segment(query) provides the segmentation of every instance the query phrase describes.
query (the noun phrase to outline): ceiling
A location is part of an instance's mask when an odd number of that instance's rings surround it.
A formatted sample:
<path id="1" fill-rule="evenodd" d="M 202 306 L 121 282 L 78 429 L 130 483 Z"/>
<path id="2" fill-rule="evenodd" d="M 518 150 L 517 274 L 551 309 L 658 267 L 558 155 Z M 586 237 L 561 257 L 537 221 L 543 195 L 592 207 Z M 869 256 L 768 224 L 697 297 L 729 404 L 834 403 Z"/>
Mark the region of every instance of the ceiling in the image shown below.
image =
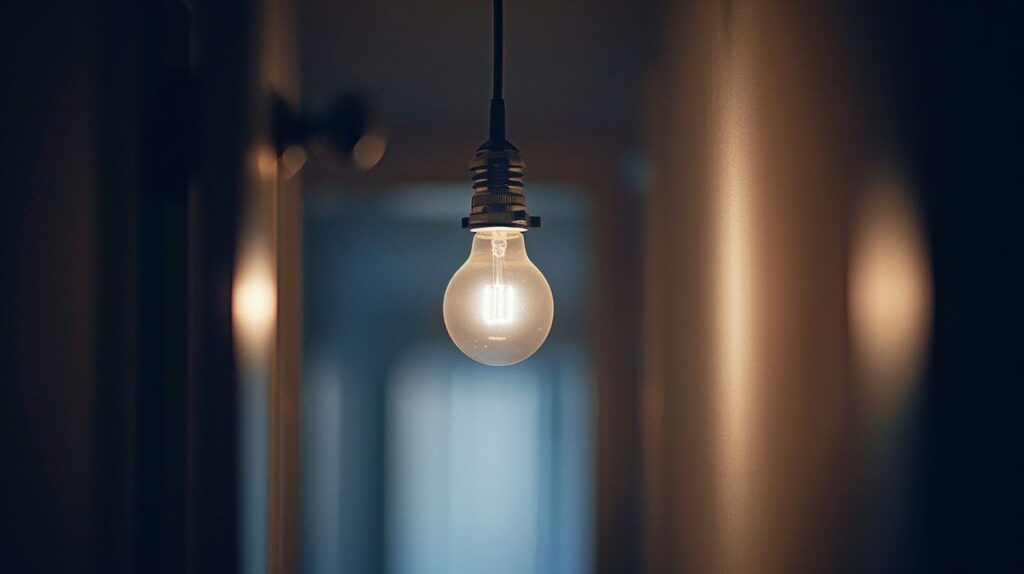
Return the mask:
<path id="1" fill-rule="evenodd" d="M 491 2 L 485 0 L 369 1 L 303 0 L 301 19 L 303 106 L 320 111 L 339 93 L 355 90 L 368 96 L 384 117 L 391 132 L 479 132 L 484 137 L 490 86 Z M 650 2 L 574 0 L 561 1 L 513 0 L 506 2 L 506 94 L 512 140 L 526 130 L 565 131 L 585 126 L 588 132 L 632 137 L 639 131 L 638 94 L 652 42 L 651 25 L 653 9 Z"/>

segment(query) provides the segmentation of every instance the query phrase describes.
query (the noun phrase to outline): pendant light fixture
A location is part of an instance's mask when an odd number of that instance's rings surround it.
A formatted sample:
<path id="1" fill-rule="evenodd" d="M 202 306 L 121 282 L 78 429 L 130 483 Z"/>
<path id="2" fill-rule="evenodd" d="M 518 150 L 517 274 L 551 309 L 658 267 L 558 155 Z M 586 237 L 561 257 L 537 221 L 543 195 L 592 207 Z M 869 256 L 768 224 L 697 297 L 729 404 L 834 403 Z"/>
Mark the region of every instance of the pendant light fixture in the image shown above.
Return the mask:
<path id="1" fill-rule="evenodd" d="M 460 350 L 475 361 L 492 366 L 512 365 L 528 358 L 543 344 L 550 330 L 553 316 L 553 297 L 546 279 L 526 255 L 524 234 L 529 228 L 540 227 L 540 218 L 528 215 L 523 185 L 524 162 L 517 148 L 506 139 L 503 91 L 503 0 L 494 0 L 493 92 L 490 107 L 490 138 L 479 147 L 470 165 L 473 188 L 470 212 L 462 221 L 462 227 L 471 230 L 473 237 L 469 258 L 453 276 L 446 290 L 443 307 L 445 325 L 452 340 Z"/>

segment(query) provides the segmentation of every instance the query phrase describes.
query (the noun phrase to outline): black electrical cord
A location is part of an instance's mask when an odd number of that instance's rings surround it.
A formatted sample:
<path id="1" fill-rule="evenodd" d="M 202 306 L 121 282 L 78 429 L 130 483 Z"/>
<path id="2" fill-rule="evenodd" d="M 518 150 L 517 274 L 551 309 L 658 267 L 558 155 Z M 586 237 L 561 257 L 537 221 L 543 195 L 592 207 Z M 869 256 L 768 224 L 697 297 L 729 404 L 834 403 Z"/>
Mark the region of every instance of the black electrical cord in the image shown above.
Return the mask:
<path id="1" fill-rule="evenodd" d="M 478 147 L 470 166 L 474 192 L 469 216 L 462 219 L 462 226 L 469 229 L 498 228 L 511 228 L 524 230 L 540 226 L 540 217 L 528 215 L 523 182 L 525 163 L 517 148 L 506 139 L 506 123 L 503 93 L 503 0 L 493 0 L 493 90 L 490 105 L 490 139 Z"/>
<path id="2" fill-rule="evenodd" d="M 502 0 L 494 0 L 493 5 L 493 88 L 492 99 L 503 99 L 502 87 L 503 77 L 503 4 Z"/>
<path id="3" fill-rule="evenodd" d="M 506 141 L 505 108 L 503 97 L 503 0 L 494 0 L 493 5 L 493 89 L 490 110 L 490 142 L 497 144 Z"/>

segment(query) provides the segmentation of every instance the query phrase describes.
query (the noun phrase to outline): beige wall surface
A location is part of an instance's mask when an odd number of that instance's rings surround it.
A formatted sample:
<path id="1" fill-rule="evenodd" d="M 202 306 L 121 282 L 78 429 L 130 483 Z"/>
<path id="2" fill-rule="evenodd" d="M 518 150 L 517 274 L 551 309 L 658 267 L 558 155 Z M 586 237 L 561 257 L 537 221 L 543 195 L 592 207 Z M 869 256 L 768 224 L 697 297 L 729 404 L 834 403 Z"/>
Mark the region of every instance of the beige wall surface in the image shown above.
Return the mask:
<path id="1" fill-rule="evenodd" d="M 843 39 L 843 17 L 823 2 L 772 3 L 741 1 L 669 2 L 665 22 L 663 52 L 650 81 L 647 142 L 655 168 L 646 221 L 643 417 L 645 502 L 645 570 L 652 572 L 842 572 L 854 567 L 845 560 L 854 533 L 857 459 L 856 398 L 848 365 L 847 322 L 847 208 L 860 182 L 858 171 L 872 149 L 848 48 Z"/>

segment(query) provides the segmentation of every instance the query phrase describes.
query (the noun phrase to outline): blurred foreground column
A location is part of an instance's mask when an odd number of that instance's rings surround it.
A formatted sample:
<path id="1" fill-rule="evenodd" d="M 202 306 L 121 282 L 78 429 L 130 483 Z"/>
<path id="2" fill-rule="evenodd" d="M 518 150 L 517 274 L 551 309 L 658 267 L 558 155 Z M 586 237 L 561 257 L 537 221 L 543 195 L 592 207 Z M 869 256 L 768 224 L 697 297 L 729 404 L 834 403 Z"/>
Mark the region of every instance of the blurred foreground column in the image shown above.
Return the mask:
<path id="1" fill-rule="evenodd" d="M 670 2 L 664 28 L 664 52 L 649 85 L 648 140 L 655 170 L 646 219 L 645 366 L 643 397 L 644 443 L 644 566 L 647 572 L 841 572 L 857 568 L 849 559 L 853 534 L 856 443 L 853 406 L 848 381 L 846 318 L 846 205 L 861 138 L 859 113 L 840 15 L 821 2 L 766 3 L 739 1 Z"/>

